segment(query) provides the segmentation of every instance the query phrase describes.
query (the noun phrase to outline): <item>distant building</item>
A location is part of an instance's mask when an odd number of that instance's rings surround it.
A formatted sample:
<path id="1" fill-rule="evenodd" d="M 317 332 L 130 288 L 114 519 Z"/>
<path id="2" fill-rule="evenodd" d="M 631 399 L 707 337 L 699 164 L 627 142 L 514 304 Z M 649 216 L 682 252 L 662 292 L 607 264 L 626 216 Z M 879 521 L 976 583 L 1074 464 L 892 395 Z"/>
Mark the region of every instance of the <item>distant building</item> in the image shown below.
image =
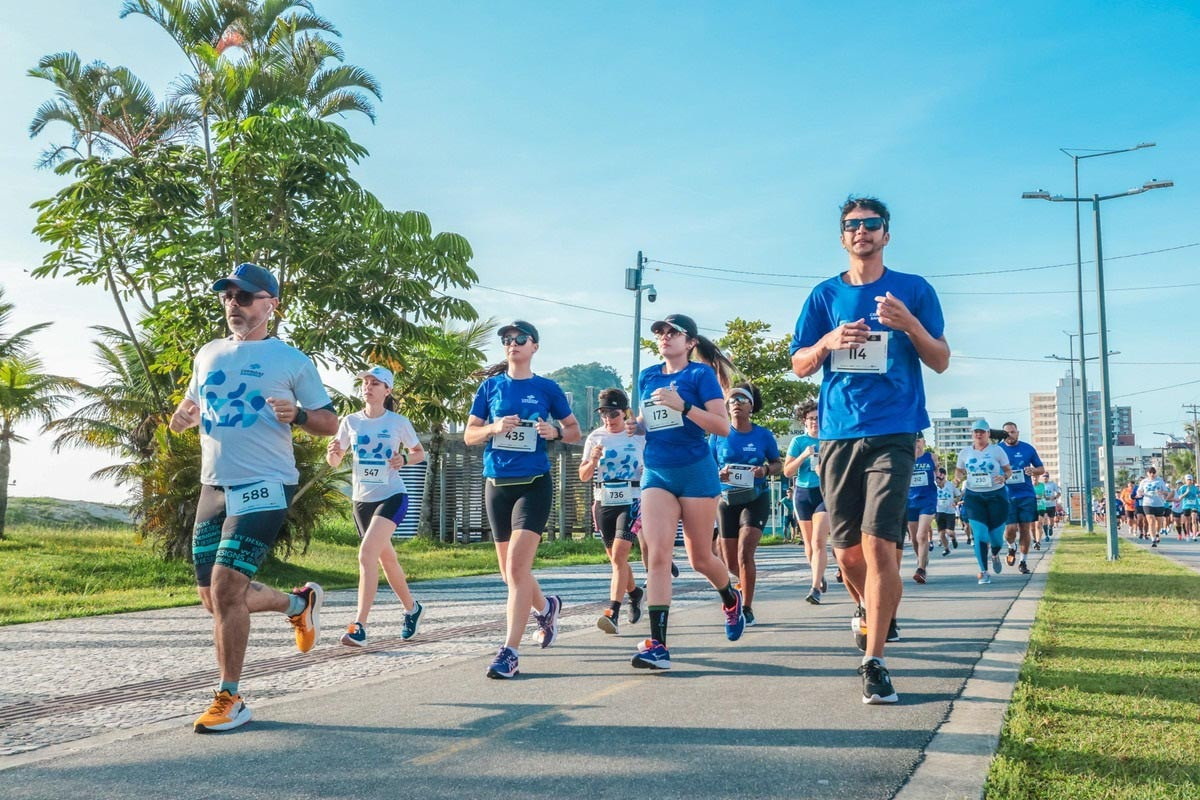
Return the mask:
<path id="1" fill-rule="evenodd" d="M 969 417 L 968 408 L 951 408 L 949 417 L 932 419 L 933 429 L 933 447 L 942 451 L 950 451 L 956 453 L 972 443 L 971 428 L 973 420 Z"/>
<path id="2" fill-rule="evenodd" d="M 1054 392 L 1030 393 L 1030 409 L 1031 429 L 1029 440 L 1038 451 L 1047 469 L 1060 485 L 1074 487 L 1083 485 L 1082 472 L 1077 464 L 1077 455 L 1082 445 L 1082 432 L 1079 426 L 1084 418 L 1081 382 L 1076 377 L 1073 387 L 1069 373 L 1060 379 Z M 1088 466 L 1093 486 L 1100 486 L 1100 460 L 1096 454 L 1102 438 L 1100 392 L 1089 391 L 1086 405 L 1089 442 L 1092 446 Z M 1114 435 L 1121 437 L 1118 441 L 1132 443 L 1132 415 L 1130 406 L 1113 407 Z"/>

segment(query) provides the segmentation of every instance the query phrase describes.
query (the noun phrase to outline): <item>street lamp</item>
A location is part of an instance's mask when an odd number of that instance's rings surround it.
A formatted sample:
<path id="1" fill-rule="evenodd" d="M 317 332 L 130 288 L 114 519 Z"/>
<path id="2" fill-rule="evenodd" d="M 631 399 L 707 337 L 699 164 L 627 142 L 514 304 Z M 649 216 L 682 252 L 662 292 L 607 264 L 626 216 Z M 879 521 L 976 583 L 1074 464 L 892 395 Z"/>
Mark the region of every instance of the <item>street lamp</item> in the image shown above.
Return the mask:
<path id="1" fill-rule="evenodd" d="M 1080 339 L 1080 388 L 1082 395 L 1083 418 L 1081 435 L 1082 443 L 1082 461 L 1086 501 L 1084 515 L 1086 528 L 1089 533 L 1094 532 L 1094 522 L 1091 507 L 1092 483 L 1090 434 L 1087 415 L 1088 393 L 1087 373 L 1085 363 L 1084 323 L 1080 207 L 1075 203 L 1075 225 L 1077 296 L 1077 335 Z M 1128 148 L 1107 149 L 1059 148 L 1063 153 L 1072 159 L 1074 176 L 1074 195 L 1079 197 L 1079 161 L 1087 159 L 1123 153 L 1156 146 L 1154 142 L 1144 142 Z M 1022 197 L 1038 199 L 1052 199 L 1044 192 L 1027 193 Z"/>
<path id="2" fill-rule="evenodd" d="M 1080 510 L 1089 533 L 1094 533 L 1090 504 L 1091 496 L 1090 482 L 1083 475 L 1084 470 L 1090 470 L 1090 458 L 1081 459 L 1078 420 L 1083 417 L 1082 426 L 1088 426 L 1087 407 L 1087 397 L 1083 398 L 1082 410 L 1078 410 L 1075 386 L 1075 361 L 1082 361 L 1074 356 L 1073 340 L 1078 334 L 1066 330 L 1062 331 L 1069 338 L 1069 356 L 1065 358 L 1054 354 L 1045 356 L 1046 359 L 1069 362 L 1069 377 L 1071 385 L 1071 409 L 1070 414 L 1073 481 L 1078 489 L 1082 490 L 1086 499 L 1087 511 Z M 1096 332 L 1087 332 L 1083 335 L 1096 335 Z M 1096 360 L 1099 356 L 1092 356 L 1087 360 Z M 1083 372 L 1082 362 L 1079 370 Z M 1081 477 L 1085 481 L 1080 484 Z"/>
<path id="3" fill-rule="evenodd" d="M 635 407 L 639 400 L 637 396 L 638 388 L 638 377 L 640 372 L 641 322 L 642 294 L 644 290 L 647 294 L 647 299 L 652 303 L 657 300 L 657 292 L 653 284 L 643 284 L 642 280 L 646 261 L 641 250 L 637 252 L 636 268 L 626 268 L 625 288 L 635 292 L 635 309 L 633 335 L 632 386 L 631 397 Z"/>
<path id="4" fill-rule="evenodd" d="M 1096 244 L 1096 257 L 1098 324 L 1102 389 L 1102 418 L 1105 461 L 1104 466 L 1105 501 L 1108 505 L 1115 489 L 1112 444 L 1111 392 L 1110 385 L 1103 267 L 1100 204 L 1108 200 L 1135 195 L 1154 189 L 1172 187 L 1173 181 L 1152 179 L 1139 187 L 1134 187 L 1126 191 L 1102 196 L 1094 193 L 1090 198 L 1053 196 L 1042 190 L 1024 193 L 1023 197 L 1031 199 L 1043 199 L 1054 202 L 1071 202 L 1077 204 L 1090 201 L 1093 209 Z M 1115 515 L 1108 514 L 1105 519 L 1108 530 L 1108 560 L 1115 560 L 1120 556 Z M 1081 369 L 1084 363 L 1082 356 L 1084 338 L 1081 334 Z M 1083 400 L 1086 407 L 1086 393 Z"/>

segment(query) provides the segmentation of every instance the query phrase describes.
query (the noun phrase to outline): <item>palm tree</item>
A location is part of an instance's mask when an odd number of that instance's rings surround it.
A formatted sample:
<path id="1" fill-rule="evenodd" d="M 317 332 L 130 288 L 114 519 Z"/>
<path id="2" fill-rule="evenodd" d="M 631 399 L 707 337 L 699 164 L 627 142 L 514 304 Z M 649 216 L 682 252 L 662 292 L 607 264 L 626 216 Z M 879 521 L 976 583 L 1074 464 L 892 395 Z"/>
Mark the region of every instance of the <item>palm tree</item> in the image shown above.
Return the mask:
<path id="1" fill-rule="evenodd" d="M 427 452 L 429 465 L 422 499 L 418 529 L 422 535 L 431 535 L 433 514 L 432 504 L 434 480 L 445 448 L 445 439 L 449 422 L 465 423 L 479 378 L 479 371 L 484 359 L 483 347 L 494 327 L 494 321 L 488 319 L 460 330 L 445 328 L 431 330 L 428 336 L 405 340 L 401 362 L 389 364 L 395 368 L 396 382 L 394 389 L 399 411 L 409 418 L 418 430 L 430 430 L 431 438 Z"/>
<path id="2" fill-rule="evenodd" d="M 99 336 L 93 343 L 102 377 L 99 383 L 91 385 L 76 381 L 71 388 L 83 403 L 67 416 L 55 419 L 46 424 L 44 431 L 56 435 L 52 446 L 57 453 L 65 447 L 82 447 L 113 452 L 125 461 L 102 468 L 91 476 L 96 479 L 109 479 L 122 483 L 135 479 L 135 466 L 153 457 L 155 443 L 154 430 L 169 417 L 171 409 L 163 406 L 158 398 L 171 395 L 172 383 L 170 375 L 152 373 L 157 389 L 150 386 L 146 372 L 140 368 L 137 352 L 123 331 L 96 325 Z M 149 344 L 144 342 L 142 348 L 149 350 Z"/>
<path id="3" fill-rule="evenodd" d="M 27 355 L 0 359 L 0 538 L 4 538 L 5 522 L 7 508 L 12 444 L 27 441 L 16 430 L 17 426 L 36 420 L 49 421 L 58 408 L 70 400 L 64 393 L 72 383 L 67 379 L 43 373 L 40 361 L 35 357 Z"/>
<path id="4" fill-rule="evenodd" d="M 0 359 L 18 358 L 30 355 L 30 337 L 52 324 L 48 322 L 36 324 L 22 329 L 10 335 L 3 332 L 11 320 L 14 305 L 4 300 L 4 290 L 0 286 Z"/>
<path id="5" fill-rule="evenodd" d="M 30 138 L 36 137 L 52 122 L 66 123 L 71 133 L 71 143 L 67 145 L 52 145 L 43 154 L 38 166 L 50 166 L 59 162 L 70 152 L 85 158 L 91 158 L 95 151 L 106 152 L 112 147 L 104 137 L 100 115 L 104 99 L 110 84 L 109 67 L 103 61 L 94 61 L 85 66 L 75 52 L 64 52 L 42 57 L 36 68 L 27 71 L 29 76 L 50 81 L 56 88 L 55 97 L 38 108 L 29 127 Z"/>

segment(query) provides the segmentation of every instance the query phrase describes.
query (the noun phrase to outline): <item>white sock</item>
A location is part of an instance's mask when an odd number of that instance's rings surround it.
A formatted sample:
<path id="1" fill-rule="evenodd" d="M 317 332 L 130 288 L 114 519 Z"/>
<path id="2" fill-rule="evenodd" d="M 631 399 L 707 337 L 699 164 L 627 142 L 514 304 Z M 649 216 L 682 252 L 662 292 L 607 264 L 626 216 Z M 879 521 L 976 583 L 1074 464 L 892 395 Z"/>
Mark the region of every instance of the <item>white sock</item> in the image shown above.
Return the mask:
<path id="1" fill-rule="evenodd" d="M 886 663 L 884 657 L 877 657 L 868 655 L 863 657 L 862 664 L 866 665 L 865 664 L 872 660 L 874 660 L 878 662 L 880 666 L 886 667 Z"/>
<path id="2" fill-rule="evenodd" d="M 1021 563 L 1025 563 L 1027 554 L 1025 553 L 1021 553 L 1020 556 L 1020 561 Z"/>

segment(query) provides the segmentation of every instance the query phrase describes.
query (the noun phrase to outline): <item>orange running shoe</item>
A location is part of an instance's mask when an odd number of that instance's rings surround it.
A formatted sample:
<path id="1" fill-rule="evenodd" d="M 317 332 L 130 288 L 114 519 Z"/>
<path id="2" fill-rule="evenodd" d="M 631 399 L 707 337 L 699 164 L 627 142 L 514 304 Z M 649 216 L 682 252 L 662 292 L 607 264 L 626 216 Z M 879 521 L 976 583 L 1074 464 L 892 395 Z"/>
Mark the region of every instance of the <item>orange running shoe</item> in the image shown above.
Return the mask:
<path id="1" fill-rule="evenodd" d="M 288 617 L 289 621 L 295 630 L 295 638 L 297 647 L 301 653 L 309 652 L 314 646 L 320 634 L 319 613 L 323 601 L 324 593 L 320 585 L 313 582 L 309 582 L 303 587 L 293 590 L 292 594 L 305 598 L 306 602 L 305 608 L 298 614 Z"/>
<path id="2" fill-rule="evenodd" d="M 194 732 L 201 733 L 224 731 L 238 727 L 251 720 L 251 712 L 240 695 L 232 695 L 227 690 L 215 691 L 213 702 L 205 713 L 194 721 Z"/>

